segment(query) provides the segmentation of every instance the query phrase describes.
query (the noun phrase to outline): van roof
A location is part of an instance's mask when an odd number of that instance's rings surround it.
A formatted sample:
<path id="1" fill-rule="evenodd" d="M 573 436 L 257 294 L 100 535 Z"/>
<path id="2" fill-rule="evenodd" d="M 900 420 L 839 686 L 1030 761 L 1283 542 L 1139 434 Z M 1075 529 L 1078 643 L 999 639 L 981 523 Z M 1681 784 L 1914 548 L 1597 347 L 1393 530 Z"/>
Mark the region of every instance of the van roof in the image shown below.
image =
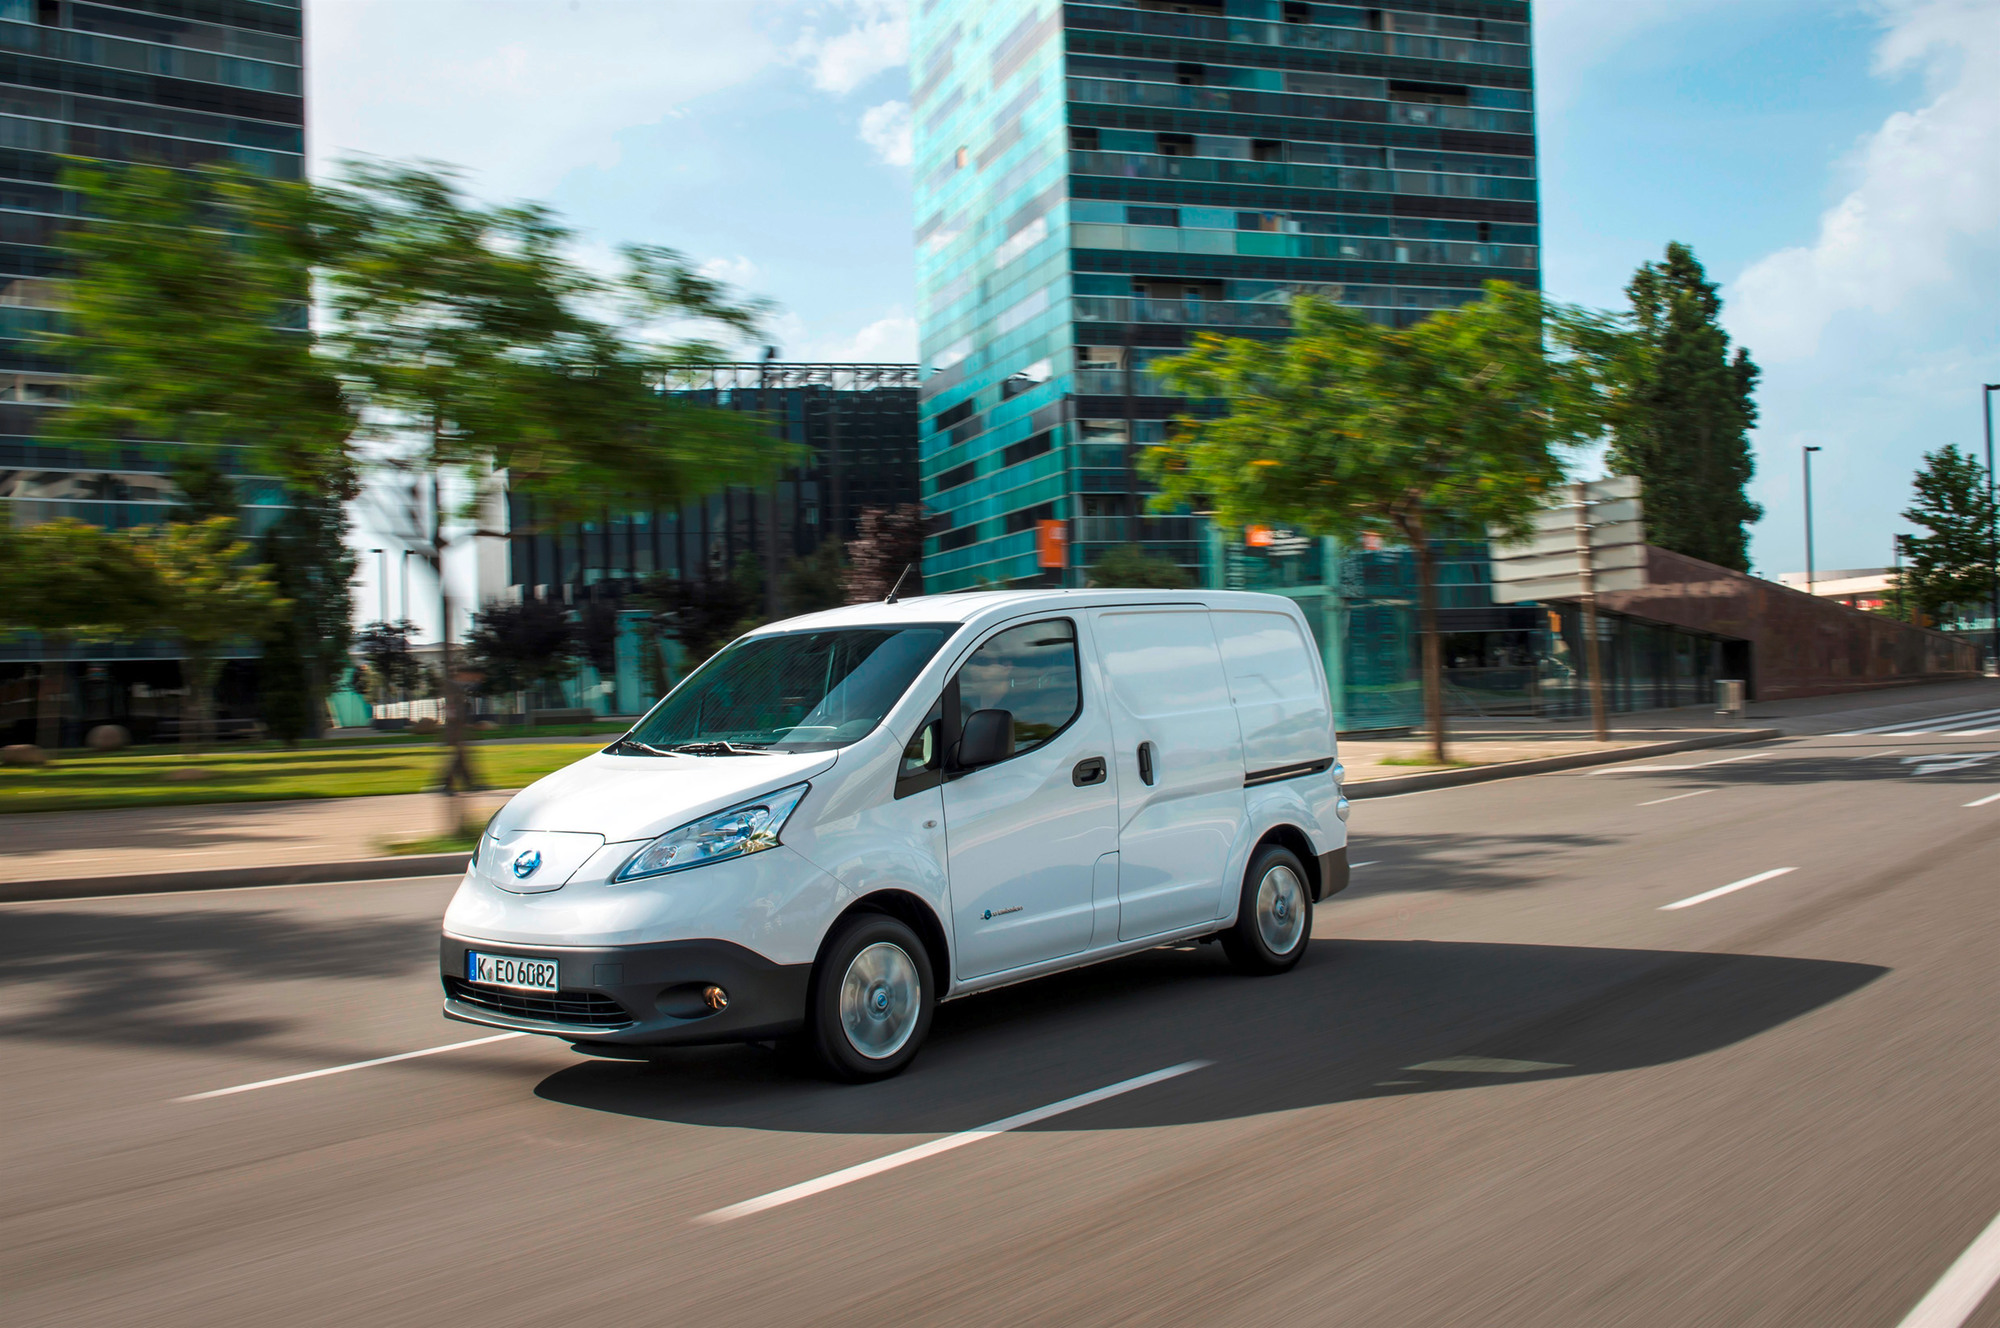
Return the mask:
<path id="1" fill-rule="evenodd" d="M 1045 608 L 1073 610 L 1121 605 L 1199 605 L 1203 607 L 1297 611 L 1288 597 L 1250 592 L 1208 590 L 1026 589 L 1016 590 L 965 592 L 905 597 L 892 604 L 880 601 L 850 605 L 767 624 L 749 635 L 817 628 L 879 626 L 922 623 L 996 621 Z"/>

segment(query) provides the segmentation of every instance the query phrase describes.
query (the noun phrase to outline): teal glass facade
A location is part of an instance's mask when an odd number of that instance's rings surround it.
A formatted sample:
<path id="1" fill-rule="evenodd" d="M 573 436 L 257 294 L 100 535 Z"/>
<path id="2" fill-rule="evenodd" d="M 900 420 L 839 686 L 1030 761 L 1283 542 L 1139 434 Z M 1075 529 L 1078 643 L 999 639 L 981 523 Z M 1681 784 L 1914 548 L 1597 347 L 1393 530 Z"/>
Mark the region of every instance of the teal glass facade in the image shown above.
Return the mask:
<path id="1" fill-rule="evenodd" d="M 1415 0 L 1376 8 L 1279 0 L 914 0 L 913 105 L 922 390 L 920 458 L 934 532 L 924 560 L 929 590 L 1012 584 L 1082 584 L 1108 549 L 1133 543 L 1214 585 L 1244 584 L 1314 601 L 1346 728 L 1405 724 L 1416 710 L 1411 616 L 1400 554 L 1324 547 L 1291 561 L 1268 558 L 1191 514 L 1150 514 L 1134 456 L 1190 404 L 1168 394 L 1151 369 L 1201 331 L 1281 338 L 1293 293 L 1319 293 L 1398 327 L 1475 297 L 1489 278 L 1540 286 L 1529 3 L 1524 0 Z M 1523 630 L 1534 610 L 1497 609 L 1485 595 L 1482 547 L 1444 562 L 1451 631 Z M 1066 538 L 1059 567 L 1045 566 L 1036 531 L 1052 521 Z"/>

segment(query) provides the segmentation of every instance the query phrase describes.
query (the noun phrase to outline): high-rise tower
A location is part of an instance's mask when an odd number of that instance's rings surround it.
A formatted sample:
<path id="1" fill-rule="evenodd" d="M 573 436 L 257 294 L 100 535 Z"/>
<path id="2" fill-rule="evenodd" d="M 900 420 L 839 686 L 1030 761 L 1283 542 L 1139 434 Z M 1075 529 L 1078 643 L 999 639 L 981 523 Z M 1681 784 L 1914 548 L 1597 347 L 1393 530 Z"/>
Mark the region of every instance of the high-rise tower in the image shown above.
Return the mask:
<path id="1" fill-rule="evenodd" d="M 923 481 L 937 532 L 924 564 L 928 589 L 1051 579 L 1077 584 L 1104 549 L 1132 542 L 1194 569 L 1204 562 L 1201 518 L 1147 515 L 1132 456 L 1186 406 L 1156 381 L 1149 365 L 1185 346 L 1194 331 L 1282 337 L 1292 293 L 1315 292 L 1401 325 L 1475 297 L 1487 278 L 1540 284 L 1528 0 L 1408 0 L 1381 8 L 1278 0 L 916 0 L 913 102 L 923 395 Z"/>

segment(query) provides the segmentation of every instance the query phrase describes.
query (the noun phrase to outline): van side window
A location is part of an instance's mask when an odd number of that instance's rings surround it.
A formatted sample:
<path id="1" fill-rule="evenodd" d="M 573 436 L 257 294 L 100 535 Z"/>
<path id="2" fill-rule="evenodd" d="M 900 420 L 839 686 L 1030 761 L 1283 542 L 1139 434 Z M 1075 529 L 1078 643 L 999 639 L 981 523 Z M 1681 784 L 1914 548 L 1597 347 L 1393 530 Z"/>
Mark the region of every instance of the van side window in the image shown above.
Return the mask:
<path id="1" fill-rule="evenodd" d="M 1022 754 L 1044 743 L 1069 724 L 1081 710 L 1076 630 L 1070 619 L 1051 619 L 1008 629 L 991 638 L 971 656 L 958 674 L 959 723 L 975 711 L 986 709 L 1008 710 L 1014 717 L 1015 755 Z"/>

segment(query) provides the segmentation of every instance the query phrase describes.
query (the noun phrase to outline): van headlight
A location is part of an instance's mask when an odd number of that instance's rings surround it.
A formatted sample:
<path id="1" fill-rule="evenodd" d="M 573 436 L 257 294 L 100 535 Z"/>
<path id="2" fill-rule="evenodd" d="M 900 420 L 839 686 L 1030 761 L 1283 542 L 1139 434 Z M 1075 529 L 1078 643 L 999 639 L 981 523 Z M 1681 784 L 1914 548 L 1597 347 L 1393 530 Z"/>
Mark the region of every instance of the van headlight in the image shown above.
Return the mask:
<path id="1" fill-rule="evenodd" d="M 779 834 L 788 818 L 811 786 L 802 782 L 689 823 L 659 836 L 633 855 L 612 878 L 615 883 L 673 872 L 762 851 L 779 845 Z"/>

